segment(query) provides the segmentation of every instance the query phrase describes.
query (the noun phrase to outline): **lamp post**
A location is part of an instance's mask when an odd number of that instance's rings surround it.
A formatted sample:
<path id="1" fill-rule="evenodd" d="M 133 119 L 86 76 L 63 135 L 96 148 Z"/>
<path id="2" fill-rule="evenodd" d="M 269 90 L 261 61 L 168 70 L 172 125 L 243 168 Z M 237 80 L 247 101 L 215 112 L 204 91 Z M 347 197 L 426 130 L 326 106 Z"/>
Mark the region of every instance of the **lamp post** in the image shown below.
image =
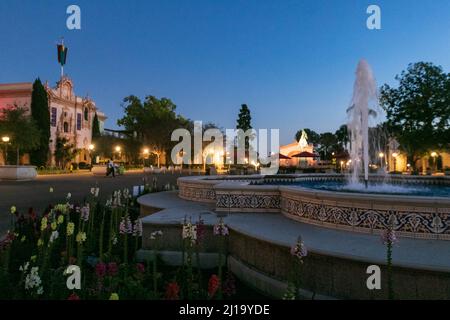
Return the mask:
<path id="1" fill-rule="evenodd" d="M 150 152 L 148 148 L 144 148 L 143 151 L 143 165 L 145 168 L 145 159 L 148 158 Z"/>
<path id="2" fill-rule="evenodd" d="M 10 137 L 8 136 L 3 136 L 2 139 L 2 141 L 5 145 L 5 156 L 4 163 L 6 166 L 7 162 L 7 145 L 10 140 Z"/>
<path id="3" fill-rule="evenodd" d="M 436 152 L 432 151 L 434 152 L 431 152 L 431 156 L 433 159 L 433 171 L 435 172 L 437 168 L 436 167 L 436 160 L 437 156 L 438 156 Z"/>
<path id="4" fill-rule="evenodd" d="M 380 159 L 380 167 L 383 168 L 383 162 L 384 154 L 383 152 L 379 152 L 378 156 Z"/>
<path id="5" fill-rule="evenodd" d="M 120 146 L 116 146 L 115 148 L 115 152 L 119 155 L 118 156 L 119 161 L 121 157 L 121 147 Z"/>
<path id="6" fill-rule="evenodd" d="M 394 167 L 394 172 L 396 172 L 396 164 L 398 155 L 399 154 L 395 152 L 392 154 Z"/>
<path id="7" fill-rule="evenodd" d="M 92 169 L 92 166 L 93 162 L 92 155 L 93 150 L 94 152 L 95 146 L 94 144 L 90 144 L 88 147 L 89 151 L 90 163 Z"/>

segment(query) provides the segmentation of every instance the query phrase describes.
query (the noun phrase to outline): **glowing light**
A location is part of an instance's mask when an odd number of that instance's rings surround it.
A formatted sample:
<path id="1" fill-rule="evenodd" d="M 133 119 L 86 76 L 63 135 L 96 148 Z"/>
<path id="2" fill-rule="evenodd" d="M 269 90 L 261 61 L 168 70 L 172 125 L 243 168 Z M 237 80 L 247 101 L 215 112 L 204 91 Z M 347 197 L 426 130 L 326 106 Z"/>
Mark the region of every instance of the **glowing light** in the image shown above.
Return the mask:
<path id="1" fill-rule="evenodd" d="M 398 153 L 395 152 L 391 155 L 395 158 L 398 157 Z"/>
<path id="2" fill-rule="evenodd" d="M 385 157 L 384 156 L 384 153 L 382 152 L 381 152 L 377 155 L 381 158 Z"/>
<path id="3" fill-rule="evenodd" d="M 437 153 L 435 152 L 431 152 L 431 157 L 435 158 L 436 156 L 437 158 Z"/>
<path id="4" fill-rule="evenodd" d="M 121 151 L 121 147 L 120 146 L 116 146 L 115 149 L 116 152 L 120 152 Z"/>
<path id="5" fill-rule="evenodd" d="M 91 151 L 95 149 L 95 145 L 94 144 L 90 144 L 88 148 L 90 149 L 88 150 L 92 150 Z"/>
<path id="6" fill-rule="evenodd" d="M 144 148 L 143 150 L 143 154 L 146 155 L 148 155 L 150 152 L 148 148 Z"/>
<path id="7" fill-rule="evenodd" d="M 2 139 L 3 142 L 6 143 L 10 141 L 10 137 L 6 136 L 3 136 Z"/>

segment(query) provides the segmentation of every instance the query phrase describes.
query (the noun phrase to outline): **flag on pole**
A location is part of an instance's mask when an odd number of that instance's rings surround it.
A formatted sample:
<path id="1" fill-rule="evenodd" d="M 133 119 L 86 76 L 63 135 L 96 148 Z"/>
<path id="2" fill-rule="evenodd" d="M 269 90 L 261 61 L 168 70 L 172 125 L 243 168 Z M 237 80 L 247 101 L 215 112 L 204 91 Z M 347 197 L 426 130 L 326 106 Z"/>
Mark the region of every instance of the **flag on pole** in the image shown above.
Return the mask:
<path id="1" fill-rule="evenodd" d="M 62 66 L 64 66 L 66 64 L 66 60 L 68 48 L 63 45 L 65 44 L 59 44 L 57 45 L 58 59 L 58 63 Z"/>

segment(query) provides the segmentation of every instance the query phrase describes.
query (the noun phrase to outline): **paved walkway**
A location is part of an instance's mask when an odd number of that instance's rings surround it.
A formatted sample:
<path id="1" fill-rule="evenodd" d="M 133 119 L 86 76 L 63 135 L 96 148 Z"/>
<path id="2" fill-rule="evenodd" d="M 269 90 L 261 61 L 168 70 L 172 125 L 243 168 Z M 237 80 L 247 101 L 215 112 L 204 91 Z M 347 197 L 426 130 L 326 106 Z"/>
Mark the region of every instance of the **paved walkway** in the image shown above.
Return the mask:
<path id="1" fill-rule="evenodd" d="M 126 188 L 131 188 L 135 185 L 142 185 L 145 176 L 151 184 L 153 177 L 157 177 L 159 186 L 165 185 L 169 182 L 175 184 L 177 178 L 181 175 L 168 173 L 164 174 L 145 174 L 141 172 L 127 172 L 124 176 L 107 177 L 90 173 L 53 175 L 38 176 L 36 180 L 32 181 L 0 181 L 0 235 L 3 235 L 5 231 L 9 228 L 9 216 L 10 208 L 13 204 L 21 212 L 26 212 L 31 206 L 39 214 L 51 203 L 64 201 L 68 192 L 72 193 L 72 202 L 80 202 L 90 192 L 90 188 L 97 186 L 100 188 L 100 198 L 103 200 L 107 198 L 116 190 Z M 54 190 L 53 194 L 49 192 L 51 186 Z"/>
<path id="2" fill-rule="evenodd" d="M 223 219 L 230 228 L 253 237 L 286 246 L 290 246 L 296 242 L 297 238 L 300 234 L 309 251 L 349 259 L 365 261 L 369 264 L 385 264 L 386 248 L 382 243 L 379 236 L 328 229 L 302 223 L 287 218 L 280 214 L 258 213 L 231 213 Z M 401 238 L 399 242 L 393 249 L 393 260 L 395 265 L 413 268 L 450 272 L 450 241 Z M 159 224 L 181 224 L 185 216 L 192 217 L 192 221 L 197 221 L 200 213 L 206 224 L 215 224 L 218 219 L 217 214 L 213 211 L 214 205 L 188 201 L 179 198 L 176 192 L 165 192 L 143 196 L 139 200 L 142 204 L 165 209 L 142 219 L 144 223 Z"/>

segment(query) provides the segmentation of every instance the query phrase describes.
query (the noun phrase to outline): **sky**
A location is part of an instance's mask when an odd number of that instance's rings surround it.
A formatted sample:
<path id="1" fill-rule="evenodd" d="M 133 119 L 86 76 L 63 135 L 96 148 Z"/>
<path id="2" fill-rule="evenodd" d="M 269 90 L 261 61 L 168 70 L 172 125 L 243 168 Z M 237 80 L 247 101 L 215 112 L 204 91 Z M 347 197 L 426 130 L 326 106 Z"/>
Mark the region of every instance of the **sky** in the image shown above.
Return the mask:
<path id="1" fill-rule="evenodd" d="M 280 129 L 281 143 L 291 143 L 298 128 L 310 128 L 319 132 L 334 131 L 346 121 L 346 111 L 351 99 L 356 65 L 361 58 L 367 59 L 372 68 L 379 86 L 385 83 L 396 85 L 395 77 L 412 62 L 429 61 L 442 66 L 446 72 L 450 72 L 450 0 L 397 0 L 393 1 L 337 0 L 276 0 L 272 1 L 258 0 L 141 0 L 115 1 L 45 0 L 41 1 L 0 0 L 0 83 L 31 82 L 38 77 L 54 86 L 60 74 L 55 45 L 62 36 L 69 50 L 65 72 L 73 81 L 76 95 L 83 96 L 88 94 L 108 117 L 106 128 L 118 128 L 116 122 L 123 114 L 122 99 L 131 94 L 143 98 L 148 95 L 170 98 L 177 106 L 177 111 L 190 119 L 216 123 L 224 128 L 234 128 L 240 105 L 245 102 L 251 109 L 253 128 Z M 381 30 L 369 30 L 366 26 L 367 8 L 371 3 L 381 7 Z M 66 26 L 67 6 L 77 4 L 81 10 L 81 30 L 69 30 Z"/>

